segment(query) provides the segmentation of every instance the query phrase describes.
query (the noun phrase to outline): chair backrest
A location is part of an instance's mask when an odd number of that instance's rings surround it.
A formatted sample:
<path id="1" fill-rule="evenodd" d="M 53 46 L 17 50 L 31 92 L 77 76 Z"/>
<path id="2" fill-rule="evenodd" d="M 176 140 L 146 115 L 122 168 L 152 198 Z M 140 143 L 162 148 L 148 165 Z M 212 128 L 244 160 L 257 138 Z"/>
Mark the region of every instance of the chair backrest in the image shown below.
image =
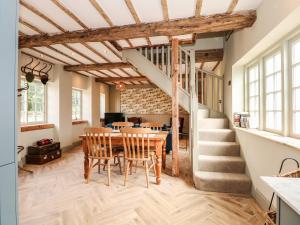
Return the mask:
<path id="1" fill-rule="evenodd" d="M 107 128 L 101 127 L 99 128 L 93 127 L 89 128 L 85 129 L 86 136 L 86 140 L 88 152 L 89 157 L 100 159 L 106 159 L 111 158 L 113 157 L 112 152 L 111 136 L 112 130 L 111 128 Z"/>
<path id="2" fill-rule="evenodd" d="M 146 123 L 142 123 L 139 125 L 143 128 L 151 128 L 153 130 L 157 131 L 161 131 L 162 127 L 162 123 L 158 122 L 144 122 Z"/>
<path id="3" fill-rule="evenodd" d="M 151 133 L 153 133 L 151 129 L 149 128 L 121 128 L 121 132 L 123 136 L 123 141 L 125 154 L 125 158 L 129 159 L 142 160 L 148 160 L 150 156 L 150 137 Z"/>
<path id="4" fill-rule="evenodd" d="M 134 125 L 134 123 L 130 122 L 113 122 L 112 125 L 113 129 L 115 129 L 119 130 L 121 128 L 129 127 L 133 127 Z"/>

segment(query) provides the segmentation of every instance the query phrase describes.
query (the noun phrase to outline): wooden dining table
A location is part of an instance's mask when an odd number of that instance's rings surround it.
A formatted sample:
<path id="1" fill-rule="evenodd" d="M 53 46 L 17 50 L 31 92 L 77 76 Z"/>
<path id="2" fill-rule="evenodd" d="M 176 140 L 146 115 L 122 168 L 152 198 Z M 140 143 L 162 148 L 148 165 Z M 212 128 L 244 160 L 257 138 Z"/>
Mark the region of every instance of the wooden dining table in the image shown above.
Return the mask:
<path id="1" fill-rule="evenodd" d="M 156 172 L 156 183 L 159 185 L 161 182 L 161 174 L 162 168 L 165 169 L 166 161 L 166 140 L 168 133 L 169 132 L 163 131 L 152 131 L 154 132 L 150 134 L 149 139 L 150 139 L 149 143 L 151 148 L 155 149 L 155 154 L 156 158 L 155 162 Z M 82 140 L 83 151 L 84 153 L 84 178 L 87 179 L 88 173 L 89 162 L 88 151 L 86 140 L 86 136 L 87 135 L 83 134 L 78 137 Z M 111 139 L 112 147 L 123 146 L 123 137 L 122 133 L 118 130 L 114 130 L 111 134 Z"/>

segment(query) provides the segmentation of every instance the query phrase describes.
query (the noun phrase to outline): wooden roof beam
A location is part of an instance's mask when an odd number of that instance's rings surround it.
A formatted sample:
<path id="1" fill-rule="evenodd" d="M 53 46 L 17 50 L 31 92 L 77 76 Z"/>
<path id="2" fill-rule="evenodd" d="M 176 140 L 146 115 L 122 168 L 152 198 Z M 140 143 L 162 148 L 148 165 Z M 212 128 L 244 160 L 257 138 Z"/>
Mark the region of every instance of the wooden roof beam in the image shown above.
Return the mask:
<path id="1" fill-rule="evenodd" d="M 209 62 L 222 61 L 223 59 L 224 54 L 224 50 L 222 49 L 210 49 L 206 50 L 197 50 L 195 53 L 195 60 L 197 63 L 200 62 Z"/>
<path id="2" fill-rule="evenodd" d="M 231 14 L 219 14 L 208 16 L 192 17 L 190 18 L 174 20 L 166 22 L 160 22 L 136 24 L 123 26 L 117 26 L 109 28 L 103 28 L 91 30 L 87 30 L 73 31 L 62 34 L 46 35 L 36 35 L 23 37 L 19 37 L 19 48 L 29 47 L 46 46 L 54 44 L 89 42 L 108 41 L 156 36 L 174 36 L 195 33 L 218 32 L 223 31 L 240 29 L 252 26 L 256 19 L 256 10 L 247 11 Z"/>
<path id="3" fill-rule="evenodd" d="M 149 80 L 145 77 L 108 77 L 110 78 L 106 77 L 108 78 L 96 78 L 96 82 L 103 82 L 101 83 L 110 82 L 126 82 L 143 81 L 147 81 Z"/>
<path id="4" fill-rule="evenodd" d="M 118 69 L 125 68 L 132 68 L 134 67 L 130 64 L 126 63 L 103 63 L 99 64 L 90 64 L 74 65 L 66 66 L 63 68 L 67 71 L 85 71 L 102 70 Z"/>

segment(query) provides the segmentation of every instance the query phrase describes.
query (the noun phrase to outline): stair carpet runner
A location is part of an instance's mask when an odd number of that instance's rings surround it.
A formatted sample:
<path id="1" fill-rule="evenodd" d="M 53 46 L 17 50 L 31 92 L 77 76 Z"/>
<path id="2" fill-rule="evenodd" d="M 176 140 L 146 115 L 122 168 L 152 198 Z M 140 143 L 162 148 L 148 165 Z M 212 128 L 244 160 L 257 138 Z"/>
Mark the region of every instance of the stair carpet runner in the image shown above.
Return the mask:
<path id="1" fill-rule="evenodd" d="M 199 120 L 199 132 L 198 153 L 199 151 L 198 160 L 198 171 L 194 172 L 195 187 L 204 191 L 249 194 L 251 190 L 251 180 L 245 175 L 245 161 L 240 156 L 240 146 L 235 141 L 235 131 L 228 129 L 228 120 L 224 118 L 204 118 Z"/>

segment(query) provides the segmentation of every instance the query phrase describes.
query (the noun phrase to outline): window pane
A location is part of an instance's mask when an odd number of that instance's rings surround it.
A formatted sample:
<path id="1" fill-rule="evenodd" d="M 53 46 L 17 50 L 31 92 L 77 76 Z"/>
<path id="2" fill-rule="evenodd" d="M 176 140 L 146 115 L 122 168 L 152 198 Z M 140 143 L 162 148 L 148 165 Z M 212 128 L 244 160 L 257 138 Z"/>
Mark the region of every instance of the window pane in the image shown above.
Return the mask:
<path id="1" fill-rule="evenodd" d="M 282 84 L 281 79 L 281 73 L 276 73 L 274 76 L 274 88 L 275 86 L 274 91 L 278 91 L 281 90 L 281 82 Z"/>
<path id="2" fill-rule="evenodd" d="M 274 91 L 274 78 L 271 74 L 271 76 L 268 76 L 266 79 L 266 92 L 269 93 Z"/>
<path id="3" fill-rule="evenodd" d="M 299 87 L 300 85 L 300 65 L 296 66 L 293 68 L 293 87 Z"/>
<path id="4" fill-rule="evenodd" d="M 282 128 L 282 113 L 280 112 L 275 112 L 274 117 L 275 120 L 274 121 L 275 126 L 273 127 L 277 130 L 281 130 Z"/>
<path id="5" fill-rule="evenodd" d="M 37 81 L 38 82 L 34 82 L 27 84 L 29 85 L 29 89 L 25 92 L 22 93 L 21 104 L 21 123 L 30 123 L 45 122 L 45 110 L 44 106 L 45 102 L 45 87 L 42 83 Z M 25 83 L 25 80 L 22 79 L 21 83 L 23 84 L 22 87 Z"/>
<path id="6" fill-rule="evenodd" d="M 267 128 L 274 129 L 274 112 L 267 112 L 266 117 L 266 126 Z"/>
<path id="7" fill-rule="evenodd" d="M 253 128 L 258 128 L 259 124 L 259 113 L 257 112 L 250 112 L 250 127 Z"/>
<path id="8" fill-rule="evenodd" d="M 273 110 L 274 108 L 274 95 L 272 94 L 268 94 L 266 97 L 266 110 L 269 111 Z"/>
<path id="9" fill-rule="evenodd" d="M 300 62 L 300 41 L 299 41 L 293 45 L 292 48 L 292 63 L 295 64 L 299 62 Z"/>
<path id="10" fill-rule="evenodd" d="M 270 57 L 266 60 L 265 65 L 265 70 L 267 71 L 265 71 L 267 75 L 273 73 L 274 71 L 274 66 L 273 57 Z"/>
<path id="11" fill-rule="evenodd" d="M 281 92 L 277 93 L 274 95 L 274 110 L 278 110 L 281 111 L 281 100 L 282 100 L 281 96 Z"/>
<path id="12" fill-rule="evenodd" d="M 72 92 L 72 118 L 73 120 L 80 119 L 81 119 L 81 100 L 82 92 L 79 90 L 73 89 Z"/>
<path id="13" fill-rule="evenodd" d="M 274 72 L 282 70 L 281 69 L 281 55 L 279 52 L 276 56 L 275 54 L 274 61 Z"/>
<path id="14" fill-rule="evenodd" d="M 300 112 L 295 112 L 294 115 L 293 122 L 294 120 L 293 127 L 293 132 L 297 134 L 300 134 Z"/>
<path id="15" fill-rule="evenodd" d="M 258 80 L 258 65 L 254 65 L 256 66 L 252 66 L 249 70 L 249 82 L 254 82 L 252 81 Z"/>
<path id="16" fill-rule="evenodd" d="M 293 109 L 296 110 L 300 110 L 300 88 L 298 88 L 294 90 L 293 99 L 293 104 L 294 102 L 293 106 L 294 105 Z"/>

